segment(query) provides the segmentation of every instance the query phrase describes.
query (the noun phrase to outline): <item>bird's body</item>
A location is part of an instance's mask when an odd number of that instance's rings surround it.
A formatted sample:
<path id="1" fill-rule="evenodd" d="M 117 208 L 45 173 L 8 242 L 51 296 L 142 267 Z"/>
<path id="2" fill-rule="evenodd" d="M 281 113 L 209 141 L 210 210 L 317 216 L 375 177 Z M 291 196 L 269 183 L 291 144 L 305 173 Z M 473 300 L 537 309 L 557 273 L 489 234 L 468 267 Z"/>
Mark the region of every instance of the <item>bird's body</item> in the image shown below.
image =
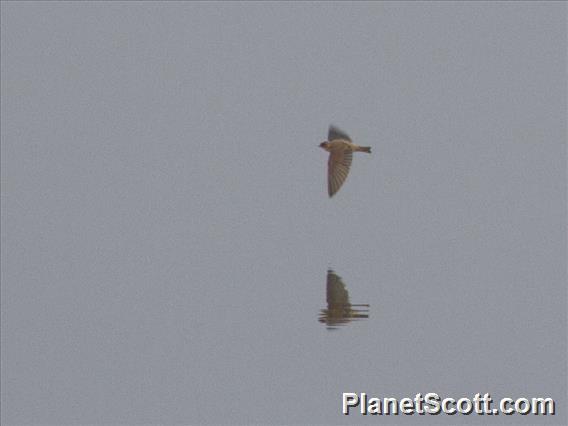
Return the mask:
<path id="1" fill-rule="evenodd" d="M 352 142 L 348 135 L 331 125 L 328 134 L 328 141 L 323 142 L 318 146 L 330 153 L 328 163 L 328 192 L 330 198 L 340 189 L 346 178 L 349 172 L 352 161 L 352 156 L 353 152 L 362 152 L 371 153 L 371 148 L 357 145 Z"/>
<path id="2" fill-rule="evenodd" d="M 327 273 L 326 284 L 326 293 L 327 309 L 322 309 L 320 314 L 319 321 L 326 324 L 328 329 L 333 329 L 339 326 L 345 325 L 353 321 L 369 318 L 369 304 L 351 304 L 349 294 L 347 287 L 342 280 L 333 270 L 329 269 Z"/>
<path id="3" fill-rule="evenodd" d="M 335 140 L 330 142 L 323 142 L 320 146 L 324 149 L 329 152 L 333 152 L 349 150 L 352 152 L 362 152 L 371 153 L 371 147 L 363 147 L 344 140 Z"/>

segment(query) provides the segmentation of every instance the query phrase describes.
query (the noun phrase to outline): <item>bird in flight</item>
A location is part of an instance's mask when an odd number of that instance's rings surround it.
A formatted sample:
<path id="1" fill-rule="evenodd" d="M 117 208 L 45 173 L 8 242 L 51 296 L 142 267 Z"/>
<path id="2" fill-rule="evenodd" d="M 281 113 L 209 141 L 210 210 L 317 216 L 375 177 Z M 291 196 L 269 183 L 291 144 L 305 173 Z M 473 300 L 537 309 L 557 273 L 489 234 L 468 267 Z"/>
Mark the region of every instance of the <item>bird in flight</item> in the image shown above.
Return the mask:
<path id="1" fill-rule="evenodd" d="M 348 135 L 339 129 L 331 125 L 328 132 L 328 140 L 321 143 L 319 147 L 329 152 L 328 169 L 328 193 L 330 198 L 336 194 L 346 179 L 349 172 L 352 161 L 353 152 L 362 152 L 371 153 L 371 147 L 364 147 L 354 144 Z"/>
<path id="2" fill-rule="evenodd" d="M 342 280 L 332 269 L 327 270 L 326 287 L 326 293 L 327 309 L 320 310 L 319 321 L 327 324 L 327 329 L 333 329 L 353 321 L 369 318 L 369 304 L 351 304 L 349 294 L 346 286 Z"/>

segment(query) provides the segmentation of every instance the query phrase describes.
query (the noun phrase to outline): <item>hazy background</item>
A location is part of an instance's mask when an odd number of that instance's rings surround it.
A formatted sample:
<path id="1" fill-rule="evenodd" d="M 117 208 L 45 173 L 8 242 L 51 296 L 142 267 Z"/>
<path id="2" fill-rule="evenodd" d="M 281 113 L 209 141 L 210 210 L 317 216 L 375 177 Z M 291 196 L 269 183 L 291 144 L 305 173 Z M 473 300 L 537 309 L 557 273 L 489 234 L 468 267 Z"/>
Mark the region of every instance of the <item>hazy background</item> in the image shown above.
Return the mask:
<path id="1" fill-rule="evenodd" d="M 430 423 L 566 424 L 567 300 L 566 281 L 566 3 L 187 3 L 1 2 L 2 327 L 1 344 L 2 424 L 249 424 Z M 365 392 L 378 397 L 405 397 L 430 392 L 457 398 L 488 392 L 494 397 L 554 397 L 557 402 L 557 416 L 417 416 L 381 417 L 341 414 L 341 392 Z M 318 148 L 332 122 L 348 133 L 356 143 L 373 146 L 373 155 L 356 154 L 347 183 L 331 201 L 326 190 L 326 153 Z M 369 304 L 369 318 L 329 331 L 317 318 L 326 305 L 325 276 L 331 266 L 347 285 L 353 303 Z"/>

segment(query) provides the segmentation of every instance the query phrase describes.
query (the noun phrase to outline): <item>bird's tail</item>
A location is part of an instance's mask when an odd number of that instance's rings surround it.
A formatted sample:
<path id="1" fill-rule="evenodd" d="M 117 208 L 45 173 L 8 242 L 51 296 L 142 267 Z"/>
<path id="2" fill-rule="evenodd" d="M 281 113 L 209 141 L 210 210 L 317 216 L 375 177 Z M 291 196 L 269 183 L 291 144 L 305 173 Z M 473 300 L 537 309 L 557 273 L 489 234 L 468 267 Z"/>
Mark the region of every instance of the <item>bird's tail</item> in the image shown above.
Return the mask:
<path id="1" fill-rule="evenodd" d="M 371 147 L 360 147 L 362 146 L 358 147 L 357 151 L 369 153 L 371 153 Z"/>

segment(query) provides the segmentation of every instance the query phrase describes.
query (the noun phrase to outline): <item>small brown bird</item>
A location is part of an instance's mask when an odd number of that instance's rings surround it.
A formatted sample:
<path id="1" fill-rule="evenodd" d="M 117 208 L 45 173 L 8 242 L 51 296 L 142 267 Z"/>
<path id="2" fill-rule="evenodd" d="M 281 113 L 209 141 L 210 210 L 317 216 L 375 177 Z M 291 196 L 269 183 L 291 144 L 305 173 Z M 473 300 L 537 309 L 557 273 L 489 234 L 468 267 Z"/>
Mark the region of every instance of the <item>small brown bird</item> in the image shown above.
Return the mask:
<path id="1" fill-rule="evenodd" d="M 340 188 L 346 179 L 349 172 L 352 161 L 352 155 L 355 151 L 371 153 L 371 147 L 363 147 L 352 143 L 350 137 L 342 131 L 331 125 L 328 132 L 328 141 L 322 142 L 319 146 L 330 153 L 328 163 L 328 193 L 331 198 Z"/>
<path id="2" fill-rule="evenodd" d="M 326 324 L 328 329 L 333 329 L 341 325 L 345 325 L 353 321 L 369 318 L 369 304 L 351 304 L 348 291 L 346 286 L 341 279 L 332 269 L 327 270 L 326 287 L 326 294 L 327 308 L 320 311 L 319 321 Z"/>

